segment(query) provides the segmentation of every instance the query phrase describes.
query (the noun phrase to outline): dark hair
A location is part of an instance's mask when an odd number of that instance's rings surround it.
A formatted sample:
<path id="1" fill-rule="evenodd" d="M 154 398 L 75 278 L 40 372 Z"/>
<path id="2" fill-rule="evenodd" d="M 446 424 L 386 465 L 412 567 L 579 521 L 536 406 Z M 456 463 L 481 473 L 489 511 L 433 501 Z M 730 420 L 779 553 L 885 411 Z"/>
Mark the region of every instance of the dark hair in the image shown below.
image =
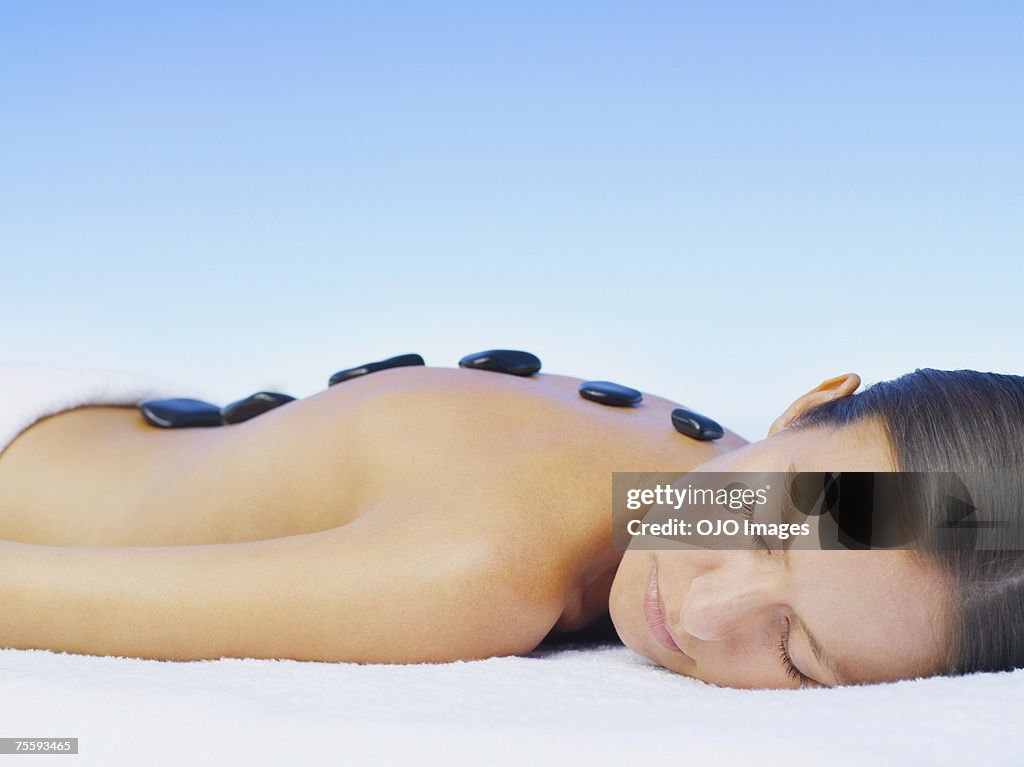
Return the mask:
<path id="1" fill-rule="evenodd" d="M 991 522 L 1006 525 L 984 529 L 991 548 L 976 548 L 970 538 L 961 538 L 961 545 L 949 545 L 948 526 L 941 523 L 944 513 L 934 495 L 897 512 L 913 516 L 912 527 L 923 534 L 913 555 L 937 566 L 946 583 L 951 608 L 943 620 L 951 637 L 941 674 L 954 675 L 982 671 L 1001 671 L 1024 667 L 1024 552 L 1016 542 L 1024 525 L 1024 376 L 966 370 L 942 370 L 923 368 L 889 381 L 875 383 L 856 394 L 831 400 L 800 415 L 789 428 L 839 427 L 872 418 L 884 425 L 898 472 L 955 472 L 970 493 L 974 520 L 984 527 Z M 936 530 L 947 527 L 946 537 Z"/>

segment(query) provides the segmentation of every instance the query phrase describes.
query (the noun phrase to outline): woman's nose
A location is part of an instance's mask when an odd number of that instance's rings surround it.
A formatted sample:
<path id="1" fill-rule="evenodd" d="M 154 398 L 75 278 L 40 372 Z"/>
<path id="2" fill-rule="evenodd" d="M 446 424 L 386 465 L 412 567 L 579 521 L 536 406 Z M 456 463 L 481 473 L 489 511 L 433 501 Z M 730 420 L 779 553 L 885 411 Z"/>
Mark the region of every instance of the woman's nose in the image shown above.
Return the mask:
<path id="1" fill-rule="evenodd" d="M 768 614 L 779 602 L 779 585 L 774 574 L 750 569 L 725 566 L 704 573 L 693 579 L 680 611 L 680 626 L 687 633 L 701 640 L 720 640 L 737 630 L 750 627 L 751 622 Z"/>

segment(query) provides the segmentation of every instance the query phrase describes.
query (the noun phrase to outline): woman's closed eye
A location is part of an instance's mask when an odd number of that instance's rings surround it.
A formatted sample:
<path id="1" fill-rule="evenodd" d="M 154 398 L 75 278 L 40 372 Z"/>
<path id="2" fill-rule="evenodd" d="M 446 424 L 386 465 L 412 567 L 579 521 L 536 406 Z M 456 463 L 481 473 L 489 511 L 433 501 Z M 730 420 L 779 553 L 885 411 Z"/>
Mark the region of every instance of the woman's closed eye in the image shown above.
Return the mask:
<path id="1" fill-rule="evenodd" d="M 789 650 L 790 623 L 787 619 L 786 627 L 780 637 L 778 645 L 779 654 L 787 674 L 800 682 L 801 687 L 806 686 L 822 686 L 814 679 L 804 674 L 797 668 L 790 655 Z"/>
<path id="2" fill-rule="evenodd" d="M 783 666 L 788 676 L 799 681 L 801 686 L 821 686 L 816 680 L 800 671 L 793 661 L 789 651 L 790 622 L 787 620 L 785 629 L 780 636 L 777 647 L 779 656 Z M 751 536 L 755 545 L 770 556 L 773 551 L 762 534 L 756 533 Z M 752 519 L 754 514 L 753 504 L 744 504 L 741 513 L 748 519 Z"/>

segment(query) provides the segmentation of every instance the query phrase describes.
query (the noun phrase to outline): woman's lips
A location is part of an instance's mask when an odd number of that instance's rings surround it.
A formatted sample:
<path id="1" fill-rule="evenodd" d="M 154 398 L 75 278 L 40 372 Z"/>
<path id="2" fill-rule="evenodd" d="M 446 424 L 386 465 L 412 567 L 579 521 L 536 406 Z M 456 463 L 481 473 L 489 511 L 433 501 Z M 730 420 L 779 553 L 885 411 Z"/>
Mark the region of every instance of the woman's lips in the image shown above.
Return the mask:
<path id="1" fill-rule="evenodd" d="M 667 649 L 681 654 L 689 658 L 676 641 L 673 635 L 666 626 L 664 613 L 658 583 L 657 562 L 652 569 L 650 578 L 644 594 L 643 608 L 644 616 L 653 637 L 659 644 Z"/>

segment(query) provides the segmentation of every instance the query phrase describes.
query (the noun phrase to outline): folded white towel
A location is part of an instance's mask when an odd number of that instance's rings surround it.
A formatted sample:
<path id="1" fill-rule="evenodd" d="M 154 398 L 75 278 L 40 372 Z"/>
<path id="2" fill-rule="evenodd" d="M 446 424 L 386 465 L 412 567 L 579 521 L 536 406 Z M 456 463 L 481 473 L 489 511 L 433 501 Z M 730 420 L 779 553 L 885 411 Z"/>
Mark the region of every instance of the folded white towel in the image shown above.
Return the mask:
<path id="1" fill-rule="evenodd" d="M 59 366 L 35 364 L 1 364 L 0 369 L 0 455 L 24 431 L 41 419 L 71 409 L 88 405 L 137 405 L 146 399 L 184 397 L 211 400 L 210 394 L 196 387 L 169 380 L 134 373 L 91 367 Z"/>

